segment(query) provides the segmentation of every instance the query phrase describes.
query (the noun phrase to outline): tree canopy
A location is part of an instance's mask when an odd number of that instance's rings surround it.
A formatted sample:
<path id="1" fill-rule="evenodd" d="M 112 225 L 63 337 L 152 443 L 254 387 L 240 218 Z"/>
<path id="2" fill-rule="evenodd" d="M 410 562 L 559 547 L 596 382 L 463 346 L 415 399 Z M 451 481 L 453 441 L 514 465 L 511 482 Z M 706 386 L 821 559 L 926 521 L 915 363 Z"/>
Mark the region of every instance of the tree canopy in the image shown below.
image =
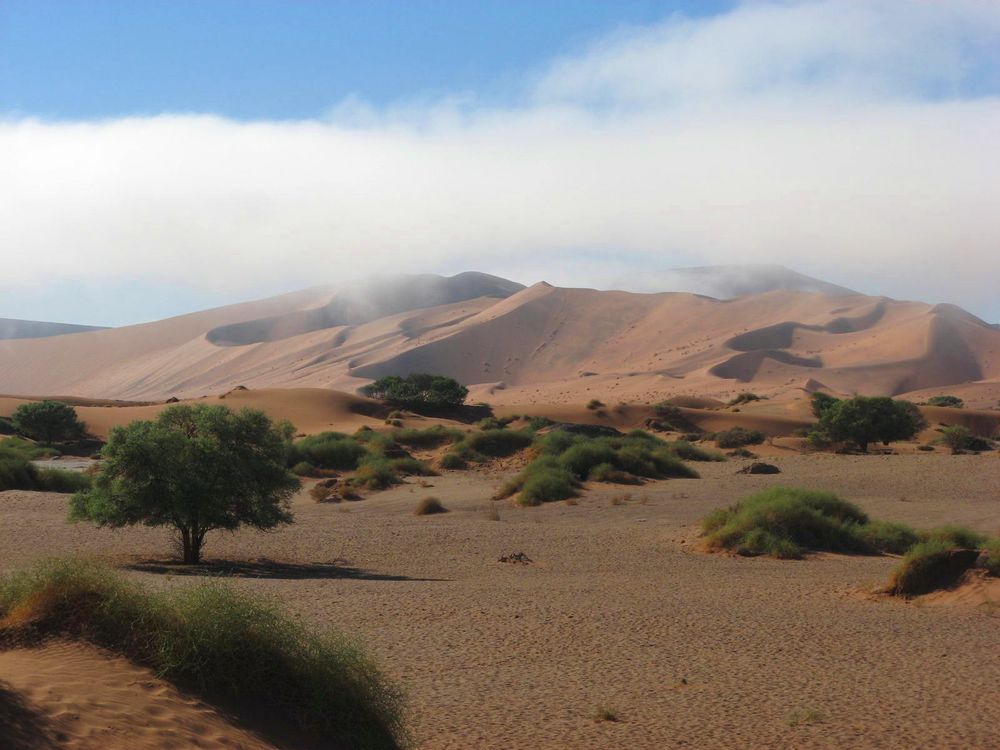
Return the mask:
<path id="1" fill-rule="evenodd" d="M 48 443 L 75 439 L 84 436 L 85 424 L 79 420 L 75 408 L 62 402 L 51 400 L 42 401 L 19 404 L 11 419 L 12 426 L 18 433 L 35 440 Z"/>
<path id="2" fill-rule="evenodd" d="M 116 528 L 140 524 L 175 528 L 185 563 L 199 563 L 206 534 L 214 530 L 235 530 L 244 525 L 263 530 L 293 521 L 287 502 L 300 485 L 299 480 L 286 470 L 286 458 L 290 433 L 288 425 L 275 426 L 261 411 L 245 409 L 236 414 L 224 406 L 178 405 L 164 410 L 155 421 L 139 421 L 114 429 L 102 453 L 105 462 L 91 489 L 75 495 L 71 503 L 71 520 L 89 520 L 100 526 Z"/>
<path id="3" fill-rule="evenodd" d="M 838 400 L 822 408 L 818 428 L 835 441 L 854 443 L 863 452 L 867 452 L 869 444 L 873 442 L 887 443 L 894 441 L 911 439 L 926 423 L 915 405 L 909 402 L 885 397 L 873 397 L 858 396 L 848 399 Z"/>
<path id="4" fill-rule="evenodd" d="M 416 373 L 404 377 L 393 375 L 383 377 L 361 389 L 362 394 L 400 407 L 413 408 L 427 407 L 440 409 L 457 407 L 463 404 L 468 394 L 468 389 L 455 380 L 446 376 L 423 373 Z"/>

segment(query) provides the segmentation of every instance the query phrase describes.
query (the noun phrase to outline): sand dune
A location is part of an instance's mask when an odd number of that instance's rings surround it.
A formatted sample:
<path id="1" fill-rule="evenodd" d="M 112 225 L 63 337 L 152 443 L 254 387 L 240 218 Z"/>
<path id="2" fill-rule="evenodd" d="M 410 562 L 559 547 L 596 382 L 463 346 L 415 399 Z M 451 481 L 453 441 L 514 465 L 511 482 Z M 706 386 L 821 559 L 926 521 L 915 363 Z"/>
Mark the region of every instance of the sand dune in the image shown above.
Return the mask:
<path id="1" fill-rule="evenodd" d="M 380 375 L 432 370 L 455 377 L 471 387 L 474 398 L 499 404 L 576 403 L 594 397 L 613 401 L 650 402 L 684 394 L 727 400 L 742 389 L 776 397 L 808 390 L 893 395 L 1000 382 L 1000 331 L 958 308 L 850 294 L 776 290 L 725 301 L 682 292 L 649 294 L 558 288 L 541 282 L 528 288 L 479 273 L 451 277 L 397 277 L 352 290 L 325 287 L 137 326 L 48 339 L 5 341 L 0 346 L 0 393 L 32 395 L 61 393 L 93 398 L 147 401 L 221 394 L 235 388 L 331 388 L 350 392 Z"/>
<path id="2" fill-rule="evenodd" d="M 0 318 L 0 340 L 32 338 L 39 338 L 101 330 L 101 326 L 91 326 L 22 320 L 16 319 Z"/>
<path id="3" fill-rule="evenodd" d="M 0 746 L 7 750 L 158 750 L 169 748 L 201 748 L 205 750 L 274 750 L 274 746 L 236 726 L 216 710 L 183 694 L 148 670 L 84 644 L 56 642 L 39 647 L 0 651 Z"/>

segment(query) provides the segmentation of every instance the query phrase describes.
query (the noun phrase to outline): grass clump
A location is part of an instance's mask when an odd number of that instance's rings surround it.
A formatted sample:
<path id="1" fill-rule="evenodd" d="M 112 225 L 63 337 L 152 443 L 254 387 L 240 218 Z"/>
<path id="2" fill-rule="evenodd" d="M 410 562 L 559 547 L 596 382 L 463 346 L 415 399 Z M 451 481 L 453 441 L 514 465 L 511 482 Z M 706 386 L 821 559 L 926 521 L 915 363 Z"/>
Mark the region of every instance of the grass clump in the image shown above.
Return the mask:
<path id="1" fill-rule="evenodd" d="M 365 461 L 347 481 L 351 486 L 361 489 L 376 491 L 387 489 L 402 482 L 398 474 L 393 468 L 390 462 L 381 458 L 372 458 Z"/>
<path id="2" fill-rule="evenodd" d="M 439 464 L 442 469 L 449 470 L 461 470 L 467 468 L 467 462 L 459 454 L 452 452 L 448 452 L 441 457 Z"/>
<path id="3" fill-rule="evenodd" d="M 576 496 L 579 483 L 576 477 L 555 458 L 543 456 L 529 464 L 521 474 L 507 481 L 497 493 L 498 499 L 518 494 L 517 502 L 521 505 L 534 506 L 546 502 L 561 500 Z"/>
<path id="4" fill-rule="evenodd" d="M 293 467 L 304 462 L 323 469 L 350 470 L 357 468 L 359 464 L 369 453 L 368 449 L 356 440 L 345 434 L 336 432 L 326 432 L 304 438 L 289 447 L 288 465 Z"/>
<path id="5" fill-rule="evenodd" d="M 388 464 L 391 470 L 399 474 L 413 476 L 437 476 L 437 472 L 424 462 L 412 457 L 401 457 L 388 460 Z"/>
<path id="6" fill-rule="evenodd" d="M 919 595 L 952 585 L 974 564 L 979 554 L 978 550 L 957 546 L 951 543 L 945 538 L 932 538 L 915 545 L 905 554 L 900 564 L 893 572 L 889 587 L 891 593 L 903 596 Z"/>
<path id="7" fill-rule="evenodd" d="M 870 520 L 858 507 L 828 492 L 774 487 L 750 497 L 726 510 L 715 511 L 703 520 L 703 530 L 709 547 L 732 550 L 745 555 L 768 555 L 783 559 L 800 558 L 806 550 L 820 550 L 840 552 L 866 552 L 872 549 L 858 531 Z"/>
<path id="8" fill-rule="evenodd" d="M 437 497 L 430 496 L 422 499 L 412 513 L 417 516 L 422 516 L 446 513 L 449 512 Z"/>
<path id="9" fill-rule="evenodd" d="M 270 602 L 215 583 L 150 593 L 107 568 L 75 560 L 49 561 L 0 580 L 0 628 L 9 637 L 66 637 L 86 641 L 146 665 L 166 679 L 248 717 L 261 716 L 261 711 L 323 746 L 392 750 L 406 745 L 401 695 L 360 648 L 337 634 L 317 634 L 281 612 Z"/>
<path id="10" fill-rule="evenodd" d="M 587 480 L 607 483 L 637 485 L 642 483 L 642 480 L 634 475 L 616 468 L 611 463 L 604 463 L 593 467 L 589 472 Z"/>
<path id="11" fill-rule="evenodd" d="M 528 418 L 527 428 L 532 432 L 537 432 L 542 429 L 552 426 L 555 422 L 549 418 L 544 416 L 535 416 Z"/>
<path id="12" fill-rule="evenodd" d="M 392 440 L 398 444 L 413 448 L 434 448 L 445 444 L 458 442 L 462 439 L 463 433 L 457 429 L 445 427 L 441 425 L 435 425 L 425 429 L 412 428 L 396 430 L 391 433 Z"/>
<path id="13" fill-rule="evenodd" d="M 597 723 L 610 722 L 619 722 L 619 717 L 617 711 L 609 706 L 598 705 L 593 716 L 593 720 Z"/>
<path id="14" fill-rule="evenodd" d="M 715 433 L 714 438 L 716 444 L 719 448 L 728 449 L 736 448 L 748 445 L 756 445 L 764 442 L 765 438 L 764 434 L 758 430 L 749 430 L 742 427 L 738 426 L 727 430 Z"/>
<path id="15" fill-rule="evenodd" d="M 931 397 L 927 400 L 927 404 L 931 406 L 962 408 L 964 407 L 964 402 L 961 398 L 951 395 L 939 395 Z"/>
<path id="16" fill-rule="evenodd" d="M 488 429 L 467 434 L 462 441 L 454 446 L 453 451 L 465 459 L 475 461 L 485 460 L 482 457 L 507 457 L 530 446 L 535 439 L 530 431 L 501 428 L 499 429 Z"/>
<path id="17" fill-rule="evenodd" d="M 862 539 L 871 549 L 898 555 L 904 554 L 912 547 L 920 541 L 920 535 L 910 527 L 900 523 L 872 520 L 858 530 Z"/>
<path id="18" fill-rule="evenodd" d="M 669 444 L 669 448 L 672 454 L 683 460 L 701 462 L 725 462 L 727 457 L 716 451 L 706 450 L 685 440 L 678 440 Z"/>
<path id="19" fill-rule="evenodd" d="M 598 410 L 603 408 L 606 405 L 598 399 L 593 397 L 586 405 L 587 410 Z"/>
<path id="20" fill-rule="evenodd" d="M 752 392 L 741 392 L 727 403 L 727 407 L 739 406 L 740 405 L 756 401 L 762 400 L 762 397 Z"/>

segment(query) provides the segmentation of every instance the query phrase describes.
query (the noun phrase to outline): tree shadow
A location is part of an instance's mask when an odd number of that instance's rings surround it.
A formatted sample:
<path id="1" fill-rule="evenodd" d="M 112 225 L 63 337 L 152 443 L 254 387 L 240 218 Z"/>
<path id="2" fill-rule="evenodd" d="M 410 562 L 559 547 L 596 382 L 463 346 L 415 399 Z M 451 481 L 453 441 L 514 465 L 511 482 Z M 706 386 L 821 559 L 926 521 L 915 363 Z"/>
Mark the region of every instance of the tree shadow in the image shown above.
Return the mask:
<path id="1" fill-rule="evenodd" d="M 354 566 L 344 560 L 329 562 L 298 563 L 273 561 L 264 557 L 256 560 L 212 560 L 193 565 L 187 565 L 175 560 L 141 560 L 124 565 L 124 569 L 153 574 L 201 577 L 229 577 L 280 580 L 340 579 L 387 581 L 449 581 L 443 578 L 423 578 L 379 573 Z"/>
<path id="2" fill-rule="evenodd" d="M 55 737 L 48 727 L 47 719 L 29 704 L 17 692 L 10 690 L 0 683 L 0 746 L 6 750 L 53 750 L 58 747 Z"/>

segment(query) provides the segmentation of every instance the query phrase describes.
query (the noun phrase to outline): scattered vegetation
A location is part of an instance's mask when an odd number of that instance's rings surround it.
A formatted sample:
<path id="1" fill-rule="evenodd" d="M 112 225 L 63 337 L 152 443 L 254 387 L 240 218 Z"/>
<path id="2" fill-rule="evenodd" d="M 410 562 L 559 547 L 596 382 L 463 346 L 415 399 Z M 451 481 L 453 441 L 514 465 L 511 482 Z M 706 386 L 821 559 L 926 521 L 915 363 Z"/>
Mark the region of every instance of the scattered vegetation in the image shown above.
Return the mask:
<path id="1" fill-rule="evenodd" d="M 732 399 L 726 404 L 729 407 L 737 406 L 748 403 L 761 400 L 764 398 L 752 392 L 742 392 Z"/>
<path id="2" fill-rule="evenodd" d="M 467 462 L 459 454 L 452 452 L 448 452 L 441 457 L 439 464 L 442 469 L 449 470 L 461 470 L 467 468 Z"/>
<path id="3" fill-rule="evenodd" d="M 480 420 L 476 423 L 476 427 L 482 430 L 491 430 L 506 428 L 511 422 L 515 421 L 515 417 L 507 417 L 499 418 L 491 416 Z"/>
<path id="4" fill-rule="evenodd" d="M 721 431 L 714 434 L 713 438 L 718 448 L 729 449 L 741 447 L 748 445 L 755 445 L 763 443 L 765 439 L 765 435 L 760 431 L 737 426 L 727 430 Z"/>
<path id="5" fill-rule="evenodd" d="M 337 432 L 325 432 L 306 437 L 294 443 L 290 443 L 287 449 L 287 464 L 296 468 L 304 462 L 314 468 L 341 470 L 354 470 L 369 453 L 365 446 L 346 434 Z"/>
<path id="6" fill-rule="evenodd" d="M 85 424 L 78 419 L 76 410 L 71 406 L 61 402 L 52 400 L 37 401 L 20 404 L 12 415 L 11 424 L 18 434 L 46 443 L 59 442 L 77 439 L 85 434 Z"/>
<path id="7" fill-rule="evenodd" d="M 71 502 L 71 520 L 89 520 L 102 527 L 118 528 L 131 525 L 170 526 L 176 531 L 185 563 L 199 563 L 206 534 L 214 530 L 235 530 L 244 525 L 263 530 L 293 521 L 287 502 L 301 484 L 286 468 L 289 426 L 276 427 L 263 412 L 245 409 L 236 414 L 224 406 L 174 405 L 161 412 L 155 421 L 136 421 L 124 427 L 115 427 L 103 452 L 104 463 L 91 488 L 75 494 Z"/>
<path id="8" fill-rule="evenodd" d="M 262 711 L 324 746 L 388 750 L 402 747 L 406 742 L 401 695 L 360 648 L 336 633 L 315 634 L 267 601 L 214 583 L 149 592 L 109 569 L 79 560 L 53 560 L 0 579 L 0 628 L 9 636 L 24 638 L 65 637 L 86 641 L 143 664 L 181 687 L 251 718 Z"/>
<path id="9" fill-rule="evenodd" d="M 958 425 L 944 428 L 941 433 L 941 441 L 951 450 L 952 454 L 960 454 L 966 451 L 972 440 L 972 433 L 968 428 Z"/>
<path id="10" fill-rule="evenodd" d="M 384 490 L 401 483 L 398 473 L 386 459 L 378 457 L 371 457 L 361 464 L 353 476 L 346 480 L 349 485 L 356 488 L 373 491 Z"/>
<path id="11" fill-rule="evenodd" d="M 453 379 L 442 375 L 418 373 L 402 377 L 394 375 L 383 377 L 361 389 L 362 394 L 371 398 L 382 400 L 395 406 L 416 410 L 423 408 L 446 409 L 458 407 L 464 403 L 468 394 L 468 389 Z"/>
<path id="12" fill-rule="evenodd" d="M 589 410 L 598 410 L 604 408 L 605 404 L 598 399 L 594 398 L 594 399 L 589 400 L 585 407 Z"/>
<path id="13" fill-rule="evenodd" d="M 544 416 L 533 416 L 528 419 L 527 428 L 533 432 L 537 432 L 550 426 L 556 423 L 549 418 Z"/>
<path id="14" fill-rule="evenodd" d="M 31 461 L 50 455 L 53 451 L 19 438 L 10 438 L 0 441 L 0 491 L 20 489 L 25 490 L 70 493 L 88 488 L 91 483 L 91 477 L 83 472 L 71 471 L 55 468 L 40 468 Z"/>
<path id="15" fill-rule="evenodd" d="M 927 400 L 927 404 L 931 406 L 945 407 L 962 408 L 964 407 L 964 402 L 961 398 L 951 395 L 940 395 L 932 397 Z"/>
<path id="16" fill-rule="evenodd" d="M 438 498 L 431 496 L 422 499 L 413 511 L 414 515 L 421 516 L 440 514 L 449 512 L 447 508 L 442 504 Z"/>
<path id="17" fill-rule="evenodd" d="M 499 428 L 467 433 L 462 440 L 452 447 L 451 451 L 465 461 L 481 462 L 490 457 L 507 457 L 533 444 L 534 434 L 527 430 L 512 430 L 504 428 Z"/>
<path id="18" fill-rule="evenodd" d="M 640 483 L 642 478 L 697 478 L 698 474 L 681 460 L 680 454 L 696 455 L 707 460 L 716 460 L 709 454 L 685 445 L 676 450 L 674 445 L 640 430 L 618 437 L 589 437 L 556 428 L 534 442 L 538 456 L 521 474 L 507 482 L 498 493 L 498 497 L 508 497 L 518 493 L 518 504 L 531 505 L 565 499 L 576 496 L 580 485 L 585 480 L 633 484 Z"/>

